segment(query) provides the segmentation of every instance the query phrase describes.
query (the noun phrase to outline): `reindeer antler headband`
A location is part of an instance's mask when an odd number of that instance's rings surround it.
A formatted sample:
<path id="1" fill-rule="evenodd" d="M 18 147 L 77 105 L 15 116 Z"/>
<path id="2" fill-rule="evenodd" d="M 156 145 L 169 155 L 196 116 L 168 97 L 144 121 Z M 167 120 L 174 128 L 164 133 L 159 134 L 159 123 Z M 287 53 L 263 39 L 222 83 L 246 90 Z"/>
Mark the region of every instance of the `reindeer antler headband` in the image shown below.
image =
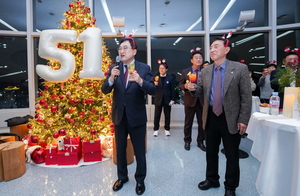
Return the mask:
<path id="1" fill-rule="evenodd" d="M 230 31 L 226 37 L 225 33 L 222 37 L 223 40 L 224 38 L 225 42 L 224 46 L 227 47 L 229 43 L 229 39 L 232 35 L 232 31 Z"/>
<path id="2" fill-rule="evenodd" d="M 166 59 L 161 59 L 163 60 L 158 59 L 158 61 L 157 61 L 159 65 L 162 64 L 166 64 Z"/>
<path id="3" fill-rule="evenodd" d="M 296 48 L 292 49 L 291 46 L 287 46 L 287 48 L 286 46 L 284 50 L 286 54 L 287 53 L 296 53 L 300 58 L 300 49 Z"/>
<path id="4" fill-rule="evenodd" d="M 268 61 L 267 64 L 270 65 L 275 64 L 276 66 L 277 61 L 275 60 L 271 60 L 273 61 Z"/>
<path id="5" fill-rule="evenodd" d="M 132 38 L 135 33 L 137 30 L 137 29 L 134 30 L 133 28 L 132 31 L 129 35 L 129 36 L 126 35 L 127 31 L 126 29 L 125 32 L 121 32 L 123 36 L 123 37 L 121 38 L 126 39 L 124 38 L 131 39 L 133 44 L 133 48 L 131 49 L 136 49 L 136 44 L 134 39 Z"/>
<path id="6" fill-rule="evenodd" d="M 199 47 L 194 48 L 196 49 L 191 49 L 190 52 L 191 53 L 198 51 L 201 51 L 201 48 Z"/>

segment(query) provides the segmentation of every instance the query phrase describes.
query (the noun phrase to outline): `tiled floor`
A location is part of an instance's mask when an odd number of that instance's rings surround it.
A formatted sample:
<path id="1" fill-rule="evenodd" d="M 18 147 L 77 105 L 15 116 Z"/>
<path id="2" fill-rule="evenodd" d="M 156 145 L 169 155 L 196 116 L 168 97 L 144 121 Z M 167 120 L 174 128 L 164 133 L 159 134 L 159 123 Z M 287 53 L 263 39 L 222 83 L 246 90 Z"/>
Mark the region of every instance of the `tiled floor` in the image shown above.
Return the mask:
<path id="1" fill-rule="evenodd" d="M 224 187 L 223 183 L 224 179 L 225 161 L 225 156 L 221 153 L 219 154 L 220 160 L 220 179 L 221 187 L 203 191 L 198 189 L 197 185 L 201 181 L 205 179 L 205 169 L 206 165 L 205 158 L 205 152 L 201 151 L 196 145 L 196 140 L 192 142 L 190 152 L 183 149 L 183 127 L 180 126 L 171 128 L 171 136 L 167 138 L 161 128 L 158 137 L 152 137 L 152 127 L 148 125 L 147 158 L 147 176 L 145 181 L 146 189 L 145 196 L 191 196 L 195 195 L 208 196 L 224 196 Z M 22 177 L 8 182 L 0 182 L 0 195 L 15 196 L 84 196 L 113 195 L 128 196 L 135 195 L 135 185 L 134 174 L 136 166 L 135 162 L 128 166 L 129 174 L 129 180 L 119 192 L 112 192 L 112 185 L 117 178 L 116 171 L 116 166 L 111 159 L 93 165 L 70 168 L 48 168 L 27 164 L 27 171 Z M 240 185 L 235 193 L 240 196 L 258 196 L 255 183 L 260 163 L 250 154 L 249 158 L 244 159 L 240 159 L 241 174 Z M 252 142 L 246 138 L 242 140 L 240 148 L 250 153 Z M 194 127 L 193 136 L 195 138 L 195 129 Z"/>

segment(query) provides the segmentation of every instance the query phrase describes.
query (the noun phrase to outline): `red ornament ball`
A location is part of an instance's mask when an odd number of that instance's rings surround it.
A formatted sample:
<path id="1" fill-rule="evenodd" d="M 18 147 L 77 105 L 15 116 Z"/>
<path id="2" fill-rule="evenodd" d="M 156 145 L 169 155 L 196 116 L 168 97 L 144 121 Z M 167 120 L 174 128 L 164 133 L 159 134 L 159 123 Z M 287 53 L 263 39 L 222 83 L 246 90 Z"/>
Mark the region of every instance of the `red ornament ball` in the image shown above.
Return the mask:
<path id="1" fill-rule="evenodd" d="M 59 133 L 55 132 L 54 134 L 53 132 L 53 138 L 57 139 L 59 137 Z"/>
<path id="2" fill-rule="evenodd" d="M 40 164 L 45 162 L 45 160 L 46 152 L 44 148 L 39 147 L 37 148 L 32 152 L 31 157 L 32 161 L 37 164 Z"/>
<path id="3" fill-rule="evenodd" d="M 66 134 L 66 130 L 64 129 L 60 129 L 59 132 L 60 137 L 61 136 L 65 136 Z"/>
<path id="4" fill-rule="evenodd" d="M 114 127 L 114 123 L 110 123 L 109 125 L 112 129 Z"/>
<path id="5" fill-rule="evenodd" d="M 90 132 L 91 135 L 95 135 L 97 131 L 94 129 L 93 128 Z"/>
<path id="6" fill-rule="evenodd" d="M 31 124 L 27 124 L 27 128 L 30 129 L 32 129 L 33 125 Z"/>
<path id="7" fill-rule="evenodd" d="M 54 113 L 58 112 L 58 107 L 54 105 L 55 106 L 51 106 L 51 112 Z"/>
<path id="8" fill-rule="evenodd" d="M 80 111 L 78 116 L 82 118 L 86 117 L 85 116 L 85 114 L 82 110 L 81 113 Z"/>
<path id="9" fill-rule="evenodd" d="M 93 98 L 89 98 L 85 101 L 89 104 L 93 104 L 94 100 Z"/>
<path id="10" fill-rule="evenodd" d="M 30 139 L 32 143 L 38 143 L 39 139 L 38 136 L 31 136 L 31 139 Z"/>
<path id="11" fill-rule="evenodd" d="M 48 102 L 44 99 L 42 99 L 41 101 L 40 99 L 40 104 L 43 105 L 44 105 Z"/>
<path id="12" fill-rule="evenodd" d="M 70 124 L 72 124 L 74 121 L 74 119 L 68 118 L 67 119 Z"/>
<path id="13" fill-rule="evenodd" d="M 36 113 L 35 116 L 36 120 L 40 115 L 40 113 Z"/>
<path id="14" fill-rule="evenodd" d="M 91 113 L 96 114 L 97 110 L 93 108 L 91 111 Z"/>
<path id="15" fill-rule="evenodd" d="M 104 121 L 105 117 L 104 119 L 104 116 L 100 116 L 99 119 L 100 121 Z"/>

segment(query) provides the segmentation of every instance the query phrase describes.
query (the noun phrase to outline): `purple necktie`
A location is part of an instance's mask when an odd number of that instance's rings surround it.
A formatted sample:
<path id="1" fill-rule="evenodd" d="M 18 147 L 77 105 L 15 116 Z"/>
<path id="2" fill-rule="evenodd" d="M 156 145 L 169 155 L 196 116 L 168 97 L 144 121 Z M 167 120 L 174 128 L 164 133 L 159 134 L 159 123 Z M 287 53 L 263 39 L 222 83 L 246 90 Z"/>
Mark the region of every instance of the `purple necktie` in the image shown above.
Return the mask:
<path id="1" fill-rule="evenodd" d="M 124 65 L 125 70 L 124 77 L 124 81 L 125 87 L 127 82 L 128 72 L 127 65 Z"/>
<path id="2" fill-rule="evenodd" d="M 216 75 L 214 87 L 214 91 L 213 104 L 213 111 L 218 117 L 222 112 L 222 102 L 221 81 L 221 75 L 220 71 L 221 67 L 220 66 L 216 66 L 217 72 L 216 70 Z"/>
<path id="3" fill-rule="evenodd" d="M 200 70 L 197 69 L 195 70 L 196 74 L 196 83 L 198 83 L 198 71 Z"/>

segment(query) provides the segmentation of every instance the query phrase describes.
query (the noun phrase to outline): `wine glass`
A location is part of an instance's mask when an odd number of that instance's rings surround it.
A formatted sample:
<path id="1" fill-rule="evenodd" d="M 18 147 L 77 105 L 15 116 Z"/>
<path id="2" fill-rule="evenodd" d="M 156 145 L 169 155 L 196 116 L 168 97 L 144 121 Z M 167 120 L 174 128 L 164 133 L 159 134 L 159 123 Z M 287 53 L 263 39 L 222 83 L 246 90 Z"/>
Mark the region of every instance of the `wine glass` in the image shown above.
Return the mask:
<path id="1" fill-rule="evenodd" d="M 135 65 L 134 62 L 131 62 L 128 67 L 128 73 L 131 74 L 133 73 L 135 69 Z"/>

